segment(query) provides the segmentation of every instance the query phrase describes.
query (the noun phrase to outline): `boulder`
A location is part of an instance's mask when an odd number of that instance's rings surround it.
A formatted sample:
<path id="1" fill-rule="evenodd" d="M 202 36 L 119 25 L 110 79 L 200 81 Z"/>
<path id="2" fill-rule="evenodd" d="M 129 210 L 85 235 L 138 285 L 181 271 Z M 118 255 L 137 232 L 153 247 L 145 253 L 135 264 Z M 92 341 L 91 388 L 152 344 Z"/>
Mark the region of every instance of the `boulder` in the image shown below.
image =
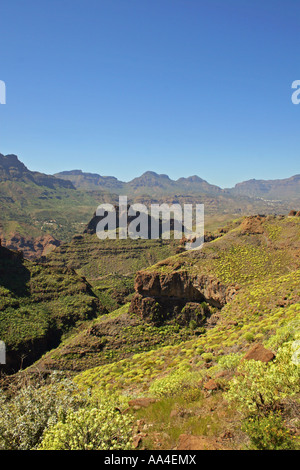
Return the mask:
<path id="1" fill-rule="evenodd" d="M 212 379 L 209 380 L 209 381 L 204 384 L 204 386 L 205 390 L 212 391 L 217 390 L 219 387 L 217 383 Z"/>
<path id="2" fill-rule="evenodd" d="M 269 350 L 265 348 L 264 348 L 263 344 L 257 343 L 247 352 L 243 358 L 243 360 L 251 360 L 251 359 L 267 363 L 271 361 L 275 358 L 275 356 L 272 351 Z"/>

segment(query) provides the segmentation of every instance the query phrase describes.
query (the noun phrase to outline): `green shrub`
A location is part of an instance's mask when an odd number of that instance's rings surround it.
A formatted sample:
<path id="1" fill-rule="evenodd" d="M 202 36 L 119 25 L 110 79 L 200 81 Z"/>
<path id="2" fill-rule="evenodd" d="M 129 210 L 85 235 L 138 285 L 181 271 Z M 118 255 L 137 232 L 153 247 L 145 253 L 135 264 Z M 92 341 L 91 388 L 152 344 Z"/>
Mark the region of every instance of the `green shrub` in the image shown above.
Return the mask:
<path id="1" fill-rule="evenodd" d="M 195 320 L 191 320 L 189 323 L 189 327 L 191 330 L 195 330 L 197 327 L 197 322 Z"/>
<path id="2" fill-rule="evenodd" d="M 233 370 L 238 366 L 241 361 L 241 355 L 236 353 L 231 353 L 233 354 L 228 354 L 223 356 L 218 359 L 218 364 L 221 369 L 232 370 Z"/>
<path id="3" fill-rule="evenodd" d="M 254 338 L 254 335 L 252 333 L 248 332 L 244 335 L 245 340 L 248 342 L 253 342 Z"/>
<path id="4" fill-rule="evenodd" d="M 39 444 L 41 440 L 45 429 L 49 426 L 61 420 L 66 416 L 70 409 L 76 409 L 84 402 L 84 398 L 80 398 L 77 393 L 77 389 L 71 381 L 67 380 L 58 381 L 59 377 L 57 374 L 53 374 L 50 384 L 46 385 L 43 383 L 39 386 L 29 386 L 22 388 L 13 398 L 8 399 L 2 391 L 0 391 L 0 450 L 26 450 L 35 449 Z"/>
<path id="5" fill-rule="evenodd" d="M 233 401 L 240 410 L 246 412 L 262 412 L 266 409 L 276 409 L 276 405 L 286 397 L 290 397 L 300 392 L 300 367 L 292 361 L 292 342 L 287 342 L 279 349 L 275 360 L 268 363 L 253 360 L 243 361 L 237 369 L 238 375 L 230 381 L 230 386 L 226 396 L 229 401 Z"/>
<path id="6" fill-rule="evenodd" d="M 201 354 L 202 359 L 206 362 L 210 362 L 212 361 L 214 356 L 213 355 L 212 353 L 205 353 L 205 352 Z"/>
<path id="7" fill-rule="evenodd" d="M 129 416 L 122 414 L 115 408 L 107 403 L 104 403 L 96 408 L 85 408 L 70 412 L 64 421 L 59 422 L 47 430 L 45 434 L 39 450 L 128 450 L 132 448 L 132 442 L 131 437 L 132 433 L 131 420 Z"/>
<path id="8" fill-rule="evenodd" d="M 299 320 L 295 320 L 277 329 L 276 334 L 272 335 L 268 341 L 266 345 L 267 348 L 277 350 L 280 346 L 286 342 L 290 341 L 299 337 L 300 326 L 300 322 Z"/>
<path id="9" fill-rule="evenodd" d="M 254 450 L 292 450 L 295 448 L 295 444 L 289 431 L 285 426 L 280 413 L 269 412 L 266 416 L 252 416 L 246 419 L 242 427 L 242 430 L 247 433 L 250 439 L 250 447 Z"/>
<path id="10" fill-rule="evenodd" d="M 268 363 L 252 360 L 246 360 L 241 362 L 237 369 L 237 374 L 235 378 L 230 381 L 229 389 L 225 396 L 234 406 L 244 414 L 245 418 L 242 430 L 246 432 L 250 438 L 251 448 L 259 450 L 276 450 L 293 449 L 295 445 L 289 431 L 286 427 L 280 413 L 284 406 L 286 399 L 290 399 L 298 395 L 300 391 L 300 371 L 299 362 L 293 359 L 295 341 L 290 341 L 282 344 L 277 353 L 275 360 Z"/>

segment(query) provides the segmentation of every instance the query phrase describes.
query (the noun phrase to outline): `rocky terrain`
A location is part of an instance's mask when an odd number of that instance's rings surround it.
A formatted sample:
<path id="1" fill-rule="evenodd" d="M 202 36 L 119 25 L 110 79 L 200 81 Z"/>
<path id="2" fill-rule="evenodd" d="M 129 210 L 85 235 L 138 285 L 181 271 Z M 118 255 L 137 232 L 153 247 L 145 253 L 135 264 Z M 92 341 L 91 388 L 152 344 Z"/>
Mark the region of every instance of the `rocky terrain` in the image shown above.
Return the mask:
<path id="1" fill-rule="evenodd" d="M 61 245 L 61 242 L 48 234 L 34 238 L 21 236 L 20 234 L 16 233 L 15 234 L 11 234 L 6 238 L 3 237 L 1 240 L 2 245 L 8 248 L 13 250 L 22 251 L 25 258 L 31 260 L 37 259 L 47 255 L 56 248 Z"/>
<path id="2" fill-rule="evenodd" d="M 185 250 L 186 240 L 147 240 L 99 240 L 95 233 L 98 217 L 81 218 L 95 197 L 95 193 L 68 187 L 38 186 L 39 176 L 27 175 L 23 166 L 10 156 L 3 164 L 3 179 L 0 183 L 0 199 L 5 202 L 1 224 L 0 267 L 0 338 L 6 344 L 7 364 L 0 366 L 0 386 L 7 395 L 1 395 L 0 425 L 0 448 L 36 448 L 40 445 L 51 446 L 45 436 L 55 423 L 64 428 L 66 422 L 53 412 L 53 402 L 45 409 L 55 375 L 61 374 L 53 400 L 63 396 L 67 407 L 66 417 L 70 411 L 88 416 L 96 408 L 109 410 L 109 422 L 118 422 L 119 432 L 123 431 L 121 421 L 130 424 L 125 434 L 127 448 L 142 449 L 214 450 L 229 449 L 293 449 L 300 447 L 299 365 L 300 297 L 300 210 L 296 202 L 279 204 L 283 212 L 272 214 L 273 202 L 258 202 L 269 211 L 243 217 L 243 210 L 253 211 L 253 200 L 246 195 L 236 200 L 224 192 L 220 195 L 202 195 L 212 219 L 201 250 Z M 24 430 L 32 433 L 32 422 L 23 413 L 14 418 L 24 398 L 27 407 L 34 407 L 33 416 L 42 416 L 46 411 L 50 414 L 34 439 L 25 445 Z M 64 234 L 65 209 L 76 201 L 81 217 L 72 219 L 73 236 L 63 242 L 47 232 L 60 224 L 59 233 Z M 1 428 L 7 418 L 22 423 L 21 442 Z M 197 196 L 168 195 L 161 200 L 197 202 Z M 101 193 L 102 201 L 116 203 L 111 194 Z M 223 211 L 226 201 L 236 202 L 227 212 Z M 52 224 L 43 232 L 40 225 L 42 220 Z M 136 200 L 146 201 L 148 196 L 138 195 Z M 155 175 L 147 174 L 146 180 L 157 179 Z M 69 206 L 64 201 L 60 207 L 60 197 L 67 198 Z M 70 389 L 64 385 L 67 379 L 71 381 Z M 36 205 L 33 195 L 41 198 Z M 169 178 L 163 175 L 158 184 Z M 53 202 L 57 212 L 52 216 Z M 16 218 L 10 218 L 12 207 Z"/>
<path id="3" fill-rule="evenodd" d="M 282 409 L 281 422 L 286 436 L 293 436 L 295 444 L 299 438 L 299 379 L 291 376 L 285 392 L 281 395 L 282 380 L 290 374 L 297 374 L 297 364 L 281 362 L 287 360 L 281 351 L 293 346 L 299 337 L 300 305 L 300 216 L 256 216 L 243 218 L 228 225 L 221 230 L 199 250 L 177 253 L 137 271 L 134 284 L 134 295 L 119 308 L 109 313 L 99 314 L 72 327 L 55 348 L 45 354 L 23 373 L 58 371 L 70 374 L 82 391 L 88 389 L 95 397 L 108 391 L 113 396 L 128 398 L 124 413 L 134 417 L 133 444 L 136 449 L 242 449 L 247 447 L 252 437 L 251 430 L 245 431 L 242 424 L 252 417 L 247 410 L 249 384 L 247 374 L 253 385 L 253 397 L 261 395 L 270 405 L 260 404 L 264 419 L 273 424 L 271 410 Z M 276 380 L 276 390 L 268 381 Z M 53 265 L 43 269 L 59 269 Z M 269 397 L 267 390 L 270 385 L 272 391 Z"/>
<path id="4" fill-rule="evenodd" d="M 286 214 L 291 207 L 298 207 L 300 203 L 299 192 L 299 178 L 296 176 L 278 181 L 242 183 L 231 189 L 222 189 L 207 182 L 198 176 L 194 176 L 173 180 L 166 176 L 150 171 L 126 183 L 115 178 L 86 173 L 78 170 L 64 172 L 54 175 L 46 175 L 29 169 L 14 155 L 0 155 L 0 203 L 1 207 L 0 236 L 12 249 L 23 249 L 26 257 L 33 259 L 42 256 L 51 249 L 53 244 L 70 241 L 74 234 L 81 234 L 99 204 L 106 202 L 117 204 L 119 194 L 127 194 L 129 203 L 137 202 L 149 205 L 153 203 L 182 204 L 187 203 L 204 204 L 205 210 L 206 229 L 210 231 L 221 227 L 229 221 L 244 215 L 260 213 L 268 214 L 272 213 Z M 256 191 L 258 184 L 271 190 Z M 49 234 L 54 240 L 45 240 Z M 253 190 L 247 189 L 255 185 Z"/>

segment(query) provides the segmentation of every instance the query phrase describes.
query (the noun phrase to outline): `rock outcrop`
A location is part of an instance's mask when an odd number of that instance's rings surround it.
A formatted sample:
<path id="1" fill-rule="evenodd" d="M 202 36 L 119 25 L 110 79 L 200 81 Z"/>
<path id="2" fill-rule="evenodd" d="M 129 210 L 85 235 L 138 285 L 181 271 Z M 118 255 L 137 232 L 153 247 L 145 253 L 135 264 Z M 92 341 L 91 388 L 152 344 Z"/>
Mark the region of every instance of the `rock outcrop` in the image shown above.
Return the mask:
<path id="1" fill-rule="evenodd" d="M 157 220 L 148 213 L 146 220 L 147 220 L 146 228 L 148 240 L 152 238 L 151 229 L 152 225 L 158 225 L 158 230 L 159 236 L 161 238 L 164 227 L 161 219 Z M 97 233 L 97 227 L 98 223 L 104 219 L 107 214 L 98 217 L 95 212 L 92 218 L 85 228 L 84 233 L 92 235 Z M 176 225 L 174 218 L 170 218 L 170 223 L 169 227 L 171 232 L 174 231 L 175 226 L 178 231 L 177 225 L 179 225 L 181 233 L 184 233 L 184 226 L 180 222 Z M 120 224 L 119 225 L 120 215 L 120 209 L 118 205 L 113 205 L 116 217 L 116 221 L 115 219 L 116 224 L 115 228 L 119 230 Z M 139 215 L 138 211 L 136 216 L 128 215 L 128 213 L 131 205 L 127 205 L 127 225 L 129 231 L 129 226 L 132 222 L 136 220 Z"/>
<path id="2" fill-rule="evenodd" d="M 195 323 L 201 323 L 205 314 L 202 305 L 204 303 L 217 308 L 222 308 L 228 301 L 232 299 L 236 292 L 235 287 L 222 284 L 219 280 L 212 276 L 202 274 L 198 275 L 193 275 L 185 271 L 174 271 L 170 273 L 166 273 L 146 271 L 139 271 L 136 276 L 135 283 L 135 294 L 131 302 L 130 311 L 135 313 L 150 321 L 159 322 L 165 320 L 171 316 L 187 314 L 187 319 L 200 320 Z"/>
<path id="3" fill-rule="evenodd" d="M 11 250 L 23 251 L 24 258 L 32 260 L 48 255 L 52 251 L 57 247 L 61 245 L 61 242 L 52 236 L 48 234 L 38 237 L 34 238 L 21 236 L 20 234 L 15 233 L 7 237 L 2 239 L 2 245 Z"/>

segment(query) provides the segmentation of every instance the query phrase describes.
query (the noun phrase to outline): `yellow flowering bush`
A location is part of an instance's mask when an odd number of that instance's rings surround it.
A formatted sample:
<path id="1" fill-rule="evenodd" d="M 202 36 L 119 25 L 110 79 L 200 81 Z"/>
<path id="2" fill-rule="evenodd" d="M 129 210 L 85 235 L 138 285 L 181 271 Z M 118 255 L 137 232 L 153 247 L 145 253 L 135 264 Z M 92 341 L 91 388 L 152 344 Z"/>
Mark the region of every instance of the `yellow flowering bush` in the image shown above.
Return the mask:
<path id="1" fill-rule="evenodd" d="M 128 450 L 132 448 L 132 429 L 130 416 L 120 413 L 120 411 L 106 403 L 94 408 L 84 408 L 69 413 L 64 421 L 59 422 L 47 430 L 39 449 L 42 450 Z"/>

